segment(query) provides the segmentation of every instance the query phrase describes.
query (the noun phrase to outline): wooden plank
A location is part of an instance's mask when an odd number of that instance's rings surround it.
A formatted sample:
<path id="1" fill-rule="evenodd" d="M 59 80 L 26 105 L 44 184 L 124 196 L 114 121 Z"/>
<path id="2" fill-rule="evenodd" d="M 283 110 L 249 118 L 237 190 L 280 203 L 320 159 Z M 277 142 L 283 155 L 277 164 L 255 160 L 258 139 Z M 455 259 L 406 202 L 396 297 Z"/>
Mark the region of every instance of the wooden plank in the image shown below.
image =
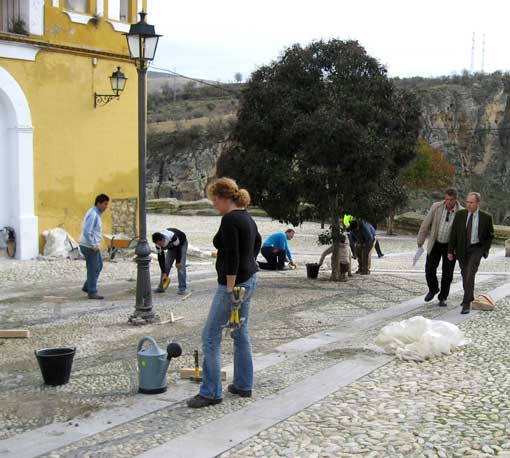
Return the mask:
<path id="1" fill-rule="evenodd" d="M 182 368 L 180 371 L 180 378 L 183 379 L 190 379 L 190 378 L 195 376 L 195 372 L 194 368 Z M 221 373 L 221 378 L 222 382 L 227 380 L 227 375 L 226 371 L 222 370 Z M 200 368 L 200 377 L 202 377 L 202 371 Z"/>
<path id="2" fill-rule="evenodd" d="M 182 319 L 184 319 L 184 317 L 182 316 L 175 317 L 173 314 L 173 312 L 171 312 L 170 315 L 170 319 L 165 320 L 160 322 L 159 324 L 163 325 L 164 324 L 173 323 Z"/>
<path id="3" fill-rule="evenodd" d="M 0 330 L 0 338 L 27 338 L 31 336 L 31 334 L 29 330 L 14 329 L 4 329 Z"/>

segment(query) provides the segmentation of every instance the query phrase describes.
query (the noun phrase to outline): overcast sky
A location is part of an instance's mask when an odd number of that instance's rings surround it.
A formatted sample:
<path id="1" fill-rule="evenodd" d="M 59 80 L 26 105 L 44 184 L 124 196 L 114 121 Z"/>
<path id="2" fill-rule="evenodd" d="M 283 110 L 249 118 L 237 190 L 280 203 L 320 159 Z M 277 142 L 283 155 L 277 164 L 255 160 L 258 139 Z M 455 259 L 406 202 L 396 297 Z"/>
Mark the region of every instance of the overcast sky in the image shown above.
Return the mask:
<path id="1" fill-rule="evenodd" d="M 414 0 L 261 0 L 257 1 L 229 0 L 148 0 L 148 22 L 155 25 L 157 33 L 162 34 L 154 65 L 176 71 L 184 75 L 212 80 L 233 81 L 235 72 L 241 72 L 245 78 L 255 69 L 276 59 L 284 48 L 296 43 L 305 45 L 313 40 L 334 38 L 358 40 L 368 52 L 387 67 L 391 76 L 429 76 L 448 75 L 471 67 L 472 35 L 475 31 L 474 69 L 479 72 L 482 67 L 482 41 L 485 33 L 485 72 L 510 69 L 510 2 L 506 0 L 441 0 L 418 1 Z"/>

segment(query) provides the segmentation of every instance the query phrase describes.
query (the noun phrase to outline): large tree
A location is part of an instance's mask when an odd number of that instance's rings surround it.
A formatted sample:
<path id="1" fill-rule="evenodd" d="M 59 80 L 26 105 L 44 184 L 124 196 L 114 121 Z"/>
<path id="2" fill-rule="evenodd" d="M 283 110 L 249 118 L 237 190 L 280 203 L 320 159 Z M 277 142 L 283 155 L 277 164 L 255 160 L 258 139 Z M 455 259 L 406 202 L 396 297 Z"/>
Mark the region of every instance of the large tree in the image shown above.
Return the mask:
<path id="1" fill-rule="evenodd" d="M 242 93 L 237 123 L 232 134 L 231 146 L 221 157 L 218 166 L 218 174 L 232 176 L 249 189 L 255 202 L 278 220 L 298 224 L 311 217 L 330 222 L 334 246 L 332 279 L 338 279 L 338 239 L 340 232 L 339 217 L 342 210 L 369 219 L 381 211 L 385 203 L 373 198 L 412 158 L 419 127 L 419 107 L 414 97 L 405 92 L 398 92 L 387 76 L 386 69 L 375 59 L 369 56 L 357 41 L 315 41 L 305 48 L 297 44 L 285 50 L 278 60 L 255 71 Z"/>

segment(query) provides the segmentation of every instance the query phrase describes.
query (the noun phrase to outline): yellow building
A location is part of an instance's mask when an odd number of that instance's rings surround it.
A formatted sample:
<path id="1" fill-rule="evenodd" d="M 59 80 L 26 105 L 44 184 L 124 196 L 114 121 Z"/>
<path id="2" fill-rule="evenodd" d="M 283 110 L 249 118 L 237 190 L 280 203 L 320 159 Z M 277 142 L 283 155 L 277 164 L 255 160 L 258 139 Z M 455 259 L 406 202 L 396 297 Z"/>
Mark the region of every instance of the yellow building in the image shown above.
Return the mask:
<path id="1" fill-rule="evenodd" d="M 130 23 L 137 22 L 137 11 L 146 10 L 146 0 L 2 0 L 0 4 L 0 227 L 11 226 L 16 230 L 17 258 L 28 259 L 37 255 L 42 243 L 41 233 L 47 229 L 61 226 L 75 238 L 79 236 L 84 213 L 93 205 L 96 194 L 105 193 L 112 199 L 111 212 L 106 212 L 103 218 L 104 232 L 127 230 L 136 234 L 136 204 L 138 200 L 137 72 L 130 59 L 125 36 Z M 112 94 L 109 77 L 119 66 L 128 79 L 124 92 L 105 105 L 95 107 L 95 94 Z"/>

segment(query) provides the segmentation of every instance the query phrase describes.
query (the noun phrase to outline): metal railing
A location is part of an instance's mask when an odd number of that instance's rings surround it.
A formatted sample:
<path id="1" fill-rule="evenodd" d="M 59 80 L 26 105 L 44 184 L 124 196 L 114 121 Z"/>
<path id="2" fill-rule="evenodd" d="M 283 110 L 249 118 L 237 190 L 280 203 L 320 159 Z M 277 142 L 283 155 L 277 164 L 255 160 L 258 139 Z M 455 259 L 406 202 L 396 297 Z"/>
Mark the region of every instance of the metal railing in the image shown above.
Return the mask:
<path id="1" fill-rule="evenodd" d="M 22 17 L 22 10 L 21 6 L 22 0 L 0 0 L 0 32 L 9 32 L 22 34 L 26 33 L 27 26 Z"/>

